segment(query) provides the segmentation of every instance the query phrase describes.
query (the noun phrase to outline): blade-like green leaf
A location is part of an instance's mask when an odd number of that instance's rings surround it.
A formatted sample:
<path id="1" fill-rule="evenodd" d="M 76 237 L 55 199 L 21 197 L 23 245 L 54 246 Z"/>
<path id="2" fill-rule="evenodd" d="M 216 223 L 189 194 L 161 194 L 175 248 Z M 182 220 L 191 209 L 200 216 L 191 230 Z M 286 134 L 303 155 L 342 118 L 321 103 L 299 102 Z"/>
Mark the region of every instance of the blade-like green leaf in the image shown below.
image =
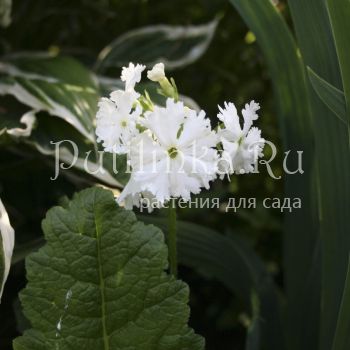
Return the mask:
<path id="1" fill-rule="evenodd" d="M 8 276 L 11 264 L 12 253 L 14 246 L 14 231 L 10 224 L 9 218 L 5 208 L 0 198 L 0 301 L 1 303 L 1 298 L 6 280 Z"/>
<path id="2" fill-rule="evenodd" d="M 330 17 L 332 29 L 339 61 L 340 69 L 342 77 L 343 89 L 344 90 L 347 107 L 347 123 L 350 128 L 350 42 L 349 38 L 350 28 L 350 0 L 327 0 L 328 10 Z"/>
<path id="3" fill-rule="evenodd" d="M 347 116 L 346 121 L 348 128 L 348 140 L 350 140 L 350 47 L 349 42 L 350 24 L 349 20 L 350 16 L 350 1 L 346 0 L 337 0 L 339 1 L 327 0 L 328 12 L 330 17 L 333 35 L 338 56 L 340 69 L 345 97 L 346 105 L 346 110 Z M 341 304 L 339 310 L 337 325 L 333 342 L 333 350 L 340 350 L 350 348 L 350 276 L 350 261 L 349 259 L 347 274 L 345 281 L 344 286 Z M 338 244 L 343 244 L 347 242 L 345 249 L 347 249 L 349 255 L 350 247 L 350 243 L 348 239 L 346 239 L 346 233 L 344 230 L 344 239 Z M 345 155 L 343 160 L 349 164 L 349 159 Z M 342 263 L 345 263 L 345 252 L 343 252 L 343 256 Z M 349 201 L 343 204 L 349 206 Z M 343 265 L 340 270 L 344 271 Z M 347 195 L 349 196 L 349 190 L 347 190 Z M 342 280 L 340 280 L 340 285 L 341 287 Z M 347 234 L 349 234 L 349 225 Z M 338 270 L 336 273 L 341 273 Z M 349 158 L 349 153 L 347 155 Z"/>
<path id="4" fill-rule="evenodd" d="M 260 323 L 253 326 L 259 328 L 262 336 L 261 342 L 269 349 L 277 348 L 278 344 L 281 344 L 283 335 L 279 303 L 277 289 L 272 280 L 263 263 L 251 248 L 237 238 L 229 237 L 224 236 L 212 230 L 199 225 L 186 222 L 178 221 L 178 241 L 179 263 L 192 268 L 207 277 L 214 278 L 221 282 L 236 295 L 242 299 L 247 309 L 251 311 L 253 322 Z M 158 217 L 140 216 L 143 221 L 153 223 L 159 227 L 165 232 L 167 232 L 167 221 L 163 218 Z M 254 292 L 259 300 L 259 309 L 260 315 L 258 320 L 256 310 L 252 305 L 251 294 Z"/>
<path id="5" fill-rule="evenodd" d="M 334 117 L 334 113 L 320 101 L 316 94 L 310 86 L 310 97 L 312 109 L 313 129 L 315 138 L 316 164 L 318 170 L 316 178 L 318 182 L 320 234 L 321 234 L 322 280 L 321 288 L 322 294 L 319 304 L 321 313 L 319 317 L 312 322 L 307 318 L 307 324 L 317 324 L 319 318 L 321 323 L 319 337 L 309 331 L 303 331 L 303 338 L 307 340 L 304 346 L 293 346 L 299 349 L 316 349 L 327 350 L 331 349 L 343 291 L 350 247 L 350 224 L 349 220 L 350 192 L 349 180 L 350 176 L 350 159 L 349 136 L 348 130 L 340 120 Z M 315 73 L 339 90 L 344 91 L 339 66 L 333 35 L 325 0 L 288 0 L 301 52 L 305 62 Z M 315 337 L 319 338 L 319 344 L 309 344 L 309 340 Z M 310 295 L 304 303 L 309 304 L 310 299 L 315 297 Z M 337 1 L 337 5 L 342 12 L 341 2 Z M 303 313 L 300 319 L 305 320 Z M 292 338 L 298 338 L 294 333 Z"/>
<path id="6" fill-rule="evenodd" d="M 349 333 L 350 327 L 350 258 L 349 260 L 347 274 L 345 282 L 345 288 L 344 288 L 342 300 L 338 318 L 336 332 L 334 337 L 332 350 L 348 350 L 350 343 L 350 331 Z"/>
<path id="7" fill-rule="evenodd" d="M 12 0 L 0 0 L 0 26 L 5 27 L 7 27 L 11 22 L 11 14 Z"/>
<path id="8" fill-rule="evenodd" d="M 341 121 L 347 124 L 346 107 L 345 99 L 344 97 L 344 93 L 330 84 L 320 77 L 309 67 L 308 68 L 309 78 L 314 89 L 320 98 L 336 115 Z"/>
<path id="9" fill-rule="evenodd" d="M 0 79 L 0 95 L 10 94 L 14 96 L 21 102 L 38 111 L 46 111 L 53 115 L 60 117 L 73 126 L 93 143 L 95 139 L 93 121 L 96 113 L 97 103 L 99 95 L 95 82 L 90 72 L 74 59 L 65 57 L 51 57 L 35 55 L 29 56 L 10 57 L 5 61 L 0 63 L 0 72 L 7 74 Z"/>
<path id="10" fill-rule="evenodd" d="M 200 57 L 206 51 L 215 32 L 219 20 L 215 20 L 205 25 L 195 26 L 175 26 L 161 25 L 145 27 L 128 32 L 124 34 L 101 51 L 95 68 L 101 73 L 110 67 L 121 67 L 129 64 L 130 61 L 144 64 L 150 66 L 158 62 L 163 62 L 168 69 L 178 68 L 192 63 Z"/>
<path id="11" fill-rule="evenodd" d="M 28 285 L 20 296 L 25 315 L 31 322 L 33 329 L 26 332 L 14 341 L 14 350 L 58 349 L 63 350 L 73 349 L 100 350 L 125 349 L 194 350 L 204 349 L 203 339 L 194 333 L 187 325 L 189 315 L 187 286 L 164 272 L 167 265 L 167 251 L 162 232 L 153 226 L 147 226 L 137 221 L 133 213 L 117 207 L 115 200 L 111 192 L 98 188 L 93 188 L 81 192 L 72 200 L 67 208 L 58 207 L 51 209 L 43 223 L 43 227 L 47 244 L 27 259 L 27 271 Z"/>
<path id="12" fill-rule="evenodd" d="M 287 312 L 287 324 L 290 325 L 287 344 L 293 349 L 300 349 L 301 332 L 312 333 L 312 328 L 317 328 L 318 316 L 305 301 L 305 295 L 309 294 L 306 288 L 305 281 L 309 279 L 315 247 L 317 240 L 317 197 L 315 192 L 314 157 L 314 151 L 309 100 L 304 65 L 297 46 L 287 24 L 271 0 L 230 0 L 241 15 L 255 36 L 265 58 L 273 84 L 277 103 L 285 151 L 296 154 L 296 151 L 303 151 L 303 166 L 304 174 L 288 175 L 284 173 L 285 185 L 285 196 L 291 198 L 297 197 L 302 199 L 303 209 L 285 214 L 284 255 L 284 275 L 288 303 Z M 308 314 L 314 316 L 316 320 L 305 325 L 302 322 Z M 297 169 L 296 158 L 287 165 L 291 169 Z M 279 350 L 284 347 L 281 343 L 274 348 Z M 317 300 L 317 293 L 312 297 Z M 297 229 L 294 227 L 298 223 Z"/>

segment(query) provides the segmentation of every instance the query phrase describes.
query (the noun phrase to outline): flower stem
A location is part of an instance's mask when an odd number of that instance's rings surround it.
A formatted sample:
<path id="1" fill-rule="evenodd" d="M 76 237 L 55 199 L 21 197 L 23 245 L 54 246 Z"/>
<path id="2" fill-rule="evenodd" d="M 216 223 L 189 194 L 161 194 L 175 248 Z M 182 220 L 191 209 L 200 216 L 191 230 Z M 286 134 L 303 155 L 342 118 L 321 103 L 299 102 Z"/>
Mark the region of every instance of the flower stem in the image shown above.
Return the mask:
<path id="1" fill-rule="evenodd" d="M 177 235 L 176 229 L 177 231 L 176 224 L 176 205 L 172 199 L 169 203 L 168 216 L 168 235 L 167 240 L 169 260 L 170 273 L 174 276 L 177 277 L 177 238 L 176 233 Z"/>

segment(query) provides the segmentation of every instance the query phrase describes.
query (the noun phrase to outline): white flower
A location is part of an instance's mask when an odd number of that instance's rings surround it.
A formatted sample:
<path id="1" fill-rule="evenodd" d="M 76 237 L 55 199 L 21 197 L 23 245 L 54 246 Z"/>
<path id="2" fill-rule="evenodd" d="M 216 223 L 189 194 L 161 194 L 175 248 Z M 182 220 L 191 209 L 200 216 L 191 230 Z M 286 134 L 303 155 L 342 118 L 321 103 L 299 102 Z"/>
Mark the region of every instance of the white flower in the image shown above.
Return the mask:
<path id="1" fill-rule="evenodd" d="M 218 157 L 216 147 L 217 137 L 211 128 L 209 119 L 205 118 L 205 114 L 202 110 L 198 115 L 195 111 L 183 106 L 183 102 L 176 102 L 168 97 L 166 107 L 155 107 L 153 111 L 145 114 L 142 124 L 147 130 L 139 134 L 132 140 L 129 158 L 132 169 L 131 179 L 119 197 L 119 203 L 137 200 L 141 197 L 146 196 L 154 197 L 160 206 L 172 198 L 182 198 L 186 201 L 190 200 L 191 194 L 198 194 L 202 187 L 209 188 L 209 182 L 216 178 Z"/>
<path id="2" fill-rule="evenodd" d="M 125 82 L 125 90 L 127 91 L 134 90 L 136 83 L 140 82 L 141 78 L 141 75 L 146 66 L 138 64 L 134 65 L 133 63 L 129 63 L 129 67 L 123 67 L 122 70 L 121 76 L 121 80 Z"/>
<path id="3" fill-rule="evenodd" d="M 132 138 L 136 136 L 138 132 L 137 126 L 138 120 L 142 112 L 141 108 L 138 104 L 134 109 L 133 107 L 134 103 L 139 95 L 134 91 L 126 91 L 118 90 L 111 93 L 110 98 L 102 98 L 98 105 L 96 132 L 98 142 L 103 142 L 104 151 L 120 154 L 128 153 L 128 146 Z"/>
<path id="4" fill-rule="evenodd" d="M 134 175 L 132 174 L 128 182 L 123 191 L 120 195 L 117 201 L 119 204 L 123 203 L 125 209 L 131 210 L 134 206 L 138 207 L 142 206 L 143 207 L 147 207 L 149 213 L 155 208 L 161 208 L 162 205 L 153 194 L 148 191 L 141 191 L 141 184 L 134 179 Z"/>
<path id="5" fill-rule="evenodd" d="M 262 157 L 262 152 L 265 141 L 261 136 L 261 132 L 257 127 L 252 127 L 253 121 L 258 119 L 257 111 L 260 109 L 260 105 L 252 101 L 250 103 L 245 105 L 245 107 L 242 111 L 243 119 L 243 127 L 241 127 L 239 118 L 236 107 L 233 103 L 224 103 L 225 108 L 219 107 L 220 113 L 216 116 L 223 122 L 225 127 L 223 129 L 219 128 L 218 135 L 223 146 L 223 150 L 219 165 L 219 169 L 223 178 L 224 173 L 229 175 L 234 173 L 241 174 L 253 172 L 259 157 Z"/>
<path id="6" fill-rule="evenodd" d="M 147 76 L 151 81 L 158 82 L 163 79 L 165 78 L 164 65 L 163 63 L 158 63 L 153 66 L 152 70 L 150 70 L 147 72 Z"/>

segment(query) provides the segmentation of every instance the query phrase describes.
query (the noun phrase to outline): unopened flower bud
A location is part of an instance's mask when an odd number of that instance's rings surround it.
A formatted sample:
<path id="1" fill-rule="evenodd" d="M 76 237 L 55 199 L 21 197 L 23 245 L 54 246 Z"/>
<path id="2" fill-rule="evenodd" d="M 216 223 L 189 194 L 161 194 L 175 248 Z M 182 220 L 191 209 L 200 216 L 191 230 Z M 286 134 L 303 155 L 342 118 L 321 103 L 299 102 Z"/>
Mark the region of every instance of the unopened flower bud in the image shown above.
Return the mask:
<path id="1" fill-rule="evenodd" d="M 159 63 L 155 65 L 154 66 L 151 71 L 150 69 L 147 73 L 147 76 L 151 81 L 158 82 L 165 78 L 164 65 L 163 63 Z"/>

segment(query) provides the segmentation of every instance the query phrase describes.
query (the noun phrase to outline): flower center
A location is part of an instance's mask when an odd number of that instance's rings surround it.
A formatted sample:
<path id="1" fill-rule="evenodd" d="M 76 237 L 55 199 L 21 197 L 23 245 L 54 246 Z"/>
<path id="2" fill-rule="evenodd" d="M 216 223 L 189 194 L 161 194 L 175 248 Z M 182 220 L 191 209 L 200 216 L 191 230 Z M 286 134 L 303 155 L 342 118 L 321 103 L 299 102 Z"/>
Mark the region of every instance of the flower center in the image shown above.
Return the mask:
<path id="1" fill-rule="evenodd" d="M 168 149 L 168 154 L 171 159 L 177 158 L 175 157 L 178 155 L 178 151 L 176 147 L 172 147 Z"/>
<path id="2" fill-rule="evenodd" d="M 125 128 L 126 126 L 127 128 L 127 121 L 123 120 L 122 122 L 121 120 L 121 126 Z"/>

